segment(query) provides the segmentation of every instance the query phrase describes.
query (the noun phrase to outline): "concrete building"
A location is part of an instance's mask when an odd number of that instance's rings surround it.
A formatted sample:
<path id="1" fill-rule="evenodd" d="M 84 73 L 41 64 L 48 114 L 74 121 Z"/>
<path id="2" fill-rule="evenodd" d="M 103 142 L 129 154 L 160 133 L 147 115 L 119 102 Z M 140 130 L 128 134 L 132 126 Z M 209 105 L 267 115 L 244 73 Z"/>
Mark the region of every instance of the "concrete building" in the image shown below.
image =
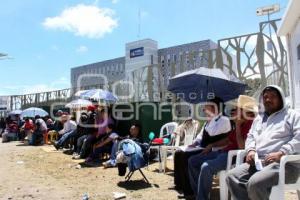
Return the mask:
<path id="1" fill-rule="evenodd" d="M 75 90 L 94 88 L 92 87 L 102 88 L 105 82 L 109 84 L 111 89 L 112 84 L 120 80 L 125 80 L 132 83 L 131 88 L 128 84 L 126 87 L 122 84 L 118 85 L 117 90 L 117 94 L 121 96 L 128 94 L 128 90 L 134 91 L 134 96 L 130 99 L 133 101 L 159 101 L 164 95 L 169 79 L 176 74 L 195 68 L 208 66 L 208 54 L 202 53 L 217 48 L 217 44 L 210 40 L 206 40 L 185 44 L 159 49 L 157 41 L 150 39 L 146 39 L 127 43 L 125 46 L 125 57 L 122 57 L 77 67 L 71 69 L 71 82 L 72 88 L 78 88 Z M 106 76 L 108 80 L 104 80 Z"/>
<path id="2" fill-rule="evenodd" d="M 285 36 L 286 38 L 288 54 L 288 61 L 289 79 L 289 83 L 291 102 L 291 107 L 296 109 L 300 111 L 300 0 L 290 0 L 287 8 L 278 31 L 278 36 Z"/>

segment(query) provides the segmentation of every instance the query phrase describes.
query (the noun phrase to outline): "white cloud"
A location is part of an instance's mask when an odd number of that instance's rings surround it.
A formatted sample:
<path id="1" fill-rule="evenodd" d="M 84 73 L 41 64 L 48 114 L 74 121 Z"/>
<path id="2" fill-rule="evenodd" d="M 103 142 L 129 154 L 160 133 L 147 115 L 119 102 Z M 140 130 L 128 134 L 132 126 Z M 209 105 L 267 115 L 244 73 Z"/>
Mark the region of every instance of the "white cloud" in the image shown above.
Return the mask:
<path id="1" fill-rule="evenodd" d="M 112 3 L 115 4 L 119 2 L 119 0 L 111 0 Z"/>
<path id="2" fill-rule="evenodd" d="M 50 29 L 54 29 L 71 32 L 78 36 L 81 36 L 91 38 L 102 38 L 105 34 L 110 33 L 118 26 L 118 21 L 114 17 L 115 13 L 114 10 L 107 8 L 101 8 L 95 5 L 89 5 L 79 4 L 75 6 L 67 8 L 59 15 L 54 17 L 49 17 L 44 20 L 43 26 Z"/>
<path id="3" fill-rule="evenodd" d="M 85 46 L 82 45 L 80 46 L 76 49 L 76 52 L 80 53 L 84 53 L 88 51 L 88 48 Z"/>

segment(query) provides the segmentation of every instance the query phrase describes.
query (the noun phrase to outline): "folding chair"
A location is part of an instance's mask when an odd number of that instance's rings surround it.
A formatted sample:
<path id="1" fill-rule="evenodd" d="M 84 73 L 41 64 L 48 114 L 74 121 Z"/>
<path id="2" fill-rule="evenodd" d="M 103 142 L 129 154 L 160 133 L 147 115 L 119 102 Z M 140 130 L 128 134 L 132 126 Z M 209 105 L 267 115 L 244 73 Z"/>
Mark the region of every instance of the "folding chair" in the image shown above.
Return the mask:
<path id="1" fill-rule="evenodd" d="M 144 165 L 141 167 L 128 172 L 129 173 L 125 176 L 125 180 L 126 182 L 130 181 L 131 178 L 133 174 L 137 171 L 139 171 L 141 175 L 142 175 L 144 179 L 147 184 L 150 184 L 149 180 L 146 177 L 142 170 L 142 168 L 146 167 L 147 165 L 148 167 L 149 154 L 150 152 L 149 151 L 151 144 L 152 141 L 151 140 L 149 144 L 139 144 L 140 148 L 141 147 L 143 155 L 144 161 Z"/>

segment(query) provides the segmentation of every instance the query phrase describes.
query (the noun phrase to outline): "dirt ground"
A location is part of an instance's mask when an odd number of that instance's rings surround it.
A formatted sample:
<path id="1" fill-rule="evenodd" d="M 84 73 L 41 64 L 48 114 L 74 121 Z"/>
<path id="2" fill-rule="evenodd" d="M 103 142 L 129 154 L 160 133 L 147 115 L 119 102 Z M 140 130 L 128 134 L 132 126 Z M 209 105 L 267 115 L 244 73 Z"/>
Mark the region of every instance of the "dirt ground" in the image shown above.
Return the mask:
<path id="1" fill-rule="evenodd" d="M 37 147 L 25 146 L 18 142 L 12 142 L 10 143 L 0 143 L 0 155 L 1 159 L 0 166 L 0 199 L 24 200 L 28 199 L 53 200 L 61 199 L 68 200 L 80 200 L 86 192 L 89 196 L 91 200 L 109 200 L 113 199 L 113 192 L 120 192 L 126 194 L 126 199 L 151 199 L 156 200 L 169 199 L 178 199 L 178 193 L 172 189 L 173 185 L 173 177 L 171 172 L 164 174 L 157 172 L 157 164 L 150 165 L 150 167 L 143 170 L 152 185 L 147 184 L 142 180 L 142 176 L 137 172 L 132 176 L 132 181 L 125 183 L 123 177 L 118 177 L 116 168 L 106 169 L 102 167 L 94 168 L 85 168 L 77 169 L 78 161 L 71 160 L 71 156 L 65 154 L 60 151 L 55 151 L 53 146 L 43 146 Z M 295 192 L 287 193 L 288 199 L 297 199 Z M 172 168 L 172 162 L 167 165 Z M 217 189 L 214 196 L 218 196 Z"/>

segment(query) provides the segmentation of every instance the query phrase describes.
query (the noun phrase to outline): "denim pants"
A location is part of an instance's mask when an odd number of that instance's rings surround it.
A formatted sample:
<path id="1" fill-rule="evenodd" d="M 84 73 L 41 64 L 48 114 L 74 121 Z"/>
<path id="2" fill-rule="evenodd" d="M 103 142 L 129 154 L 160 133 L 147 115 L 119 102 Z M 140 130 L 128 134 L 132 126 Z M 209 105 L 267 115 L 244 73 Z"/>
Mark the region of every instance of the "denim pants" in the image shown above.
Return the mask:
<path id="1" fill-rule="evenodd" d="M 82 135 L 84 136 L 80 136 L 77 140 L 77 145 L 75 149 L 75 152 L 78 154 L 80 154 L 81 150 L 85 140 L 88 136 L 89 135 Z"/>
<path id="2" fill-rule="evenodd" d="M 67 141 L 73 137 L 75 137 L 77 133 L 77 131 L 75 130 L 71 130 L 73 131 L 70 131 L 62 135 L 63 136 L 59 139 L 57 144 L 60 146 L 64 146 Z"/>
<path id="3" fill-rule="evenodd" d="M 213 177 L 216 174 L 220 171 L 226 169 L 227 163 L 228 152 L 218 151 L 214 151 L 202 156 L 201 154 L 190 157 L 188 163 L 188 167 L 190 183 L 195 195 L 197 200 L 202 200 L 209 199 L 209 195 L 212 187 Z"/>

